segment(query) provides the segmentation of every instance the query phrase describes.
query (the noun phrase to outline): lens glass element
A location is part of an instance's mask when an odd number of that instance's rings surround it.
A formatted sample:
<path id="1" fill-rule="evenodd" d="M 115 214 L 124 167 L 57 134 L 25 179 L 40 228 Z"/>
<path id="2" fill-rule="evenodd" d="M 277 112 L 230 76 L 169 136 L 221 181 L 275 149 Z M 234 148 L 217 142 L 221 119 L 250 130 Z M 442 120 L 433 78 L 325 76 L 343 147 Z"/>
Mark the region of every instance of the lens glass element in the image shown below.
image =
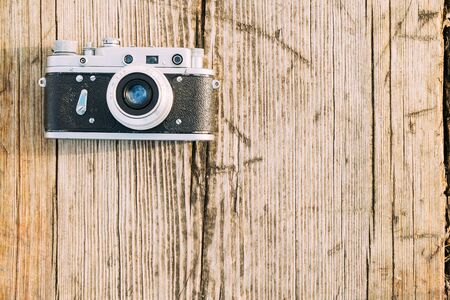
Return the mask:
<path id="1" fill-rule="evenodd" d="M 146 101 L 148 96 L 147 97 L 147 92 L 145 88 L 141 85 L 137 84 L 132 86 L 125 92 L 125 100 L 127 104 L 133 107 L 138 106 L 144 105 Z"/>
<path id="2" fill-rule="evenodd" d="M 123 68 L 113 75 L 109 82 L 106 94 L 107 105 L 112 116 L 120 124 L 116 124 L 119 132 L 124 132 L 127 130 L 120 125 L 133 130 L 147 130 L 159 126 L 160 131 L 166 131 L 166 127 L 162 124 L 170 114 L 173 104 L 174 95 L 169 78 L 157 68 L 150 67 L 145 65 L 131 65 Z M 170 78 L 173 81 L 173 74 Z M 104 115 L 108 118 L 110 116 Z"/>
<path id="3" fill-rule="evenodd" d="M 179 54 L 175 54 L 172 58 L 172 62 L 176 65 L 180 65 L 183 61 L 183 57 Z"/>
<path id="4" fill-rule="evenodd" d="M 141 109 L 148 105 L 152 98 L 152 91 L 150 86 L 146 83 L 139 80 L 140 81 L 132 81 L 127 84 L 124 89 L 124 101 L 126 105 L 133 109 Z"/>
<path id="5" fill-rule="evenodd" d="M 121 79 L 118 84 L 116 90 L 116 97 L 118 106 L 127 114 L 135 116 L 141 116 L 147 114 L 157 105 L 159 97 L 159 91 L 155 81 L 150 77 L 142 73 L 137 72 L 129 74 Z"/>
<path id="6" fill-rule="evenodd" d="M 149 64 L 158 64 L 159 60 L 159 57 L 157 56 L 146 56 L 146 63 Z"/>
<path id="7" fill-rule="evenodd" d="M 124 58 L 124 62 L 127 64 L 131 64 L 133 61 L 133 56 L 129 55 L 126 55 Z"/>

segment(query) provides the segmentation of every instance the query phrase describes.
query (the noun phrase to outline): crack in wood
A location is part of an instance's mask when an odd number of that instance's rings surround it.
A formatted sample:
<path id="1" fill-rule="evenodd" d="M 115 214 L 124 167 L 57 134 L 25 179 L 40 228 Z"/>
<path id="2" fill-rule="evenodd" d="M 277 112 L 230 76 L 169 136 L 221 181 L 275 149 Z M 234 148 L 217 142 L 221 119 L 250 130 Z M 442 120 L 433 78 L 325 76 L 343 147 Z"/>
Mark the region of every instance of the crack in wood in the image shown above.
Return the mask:
<path id="1" fill-rule="evenodd" d="M 414 34 L 416 35 L 406 34 L 396 36 L 399 38 L 408 39 L 417 41 L 428 42 L 433 41 L 438 39 L 438 37 L 434 35 L 422 35 Z"/>
<path id="2" fill-rule="evenodd" d="M 248 136 L 241 132 L 241 131 L 232 121 L 225 118 L 224 117 L 224 121 L 228 126 L 228 127 L 232 133 L 236 134 L 237 136 L 245 145 L 250 146 L 251 144 L 251 140 Z"/>
<path id="3" fill-rule="evenodd" d="M 389 1 L 389 7 L 390 5 L 389 14 L 389 29 L 390 27 L 389 33 L 390 35 L 388 43 L 383 47 L 383 49 L 378 57 L 376 61 L 375 66 L 378 66 L 382 58 L 386 55 L 388 50 L 391 49 L 392 40 L 398 35 L 399 35 L 403 24 L 404 24 L 411 9 L 412 4 L 414 0 L 410 0 L 409 4 L 407 7 L 403 16 L 397 24 L 396 29 L 395 27 L 395 31 L 392 35 L 392 27 L 391 4 L 390 0 Z"/>
<path id="4" fill-rule="evenodd" d="M 232 196 L 233 198 L 233 209 L 235 214 L 238 214 L 239 186 L 240 182 L 241 166 L 241 142 L 238 142 L 237 157 L 237 166 L 234 181 L 235 179 L 235 184 Z"/>
<path id="5" fill-rule="evenodd" d="M 311 67 L 311 61 L 305 57 L 299 52 L 282 40 L 281 39 L 281 29 L 279 29 L 273 33 L 268 33 L 263 29 L 251 24 L 249 24 L 231 19 L 221 19 L 231 23 L 235 23 L 238 30 L 244 32 L 250 33 L 254 33 L 263 37 L 269 40 L 278 45 L 283 49 L 287 50 L 293 54 L 299 61 L 309 67 Z"/>
<path id="6" fill-rule="evenodd" d="M 448 237 L 450 230 L 450 207 L 449 203 L 450 189 L 450 81 L 449 62 L 450 56 L 449 52 L 450 38 L 450 33 L 448 12 L 450 11 L 450 0 L 445 0 L 444 13 L 445 18 L 443 22 L 444 53 L 444 59 L 443 100 L 443 110 L 442 114 L 443 118 L 443 137 L 444 141 L 443 148 L 444 154 L 445 180 L 447 185 L 444 194 L 446 199 L 445 222 L 446 238 L 443 243 L 444 247 L 444 253 L 445 261 L 444 265 L 445 283 L 445 293 L 448 299 L 450 292 L 450 258 L 450 241 Z M 439 246 L 435 252 L 439 252 Z"/>
<path id="7" fill-rule="evenodd" d="M 427 108 L 412 112 L 407 114 L 406 116 L 411 117 L 415 117 L 423 115 L 436 110 L 437 107 L 435 106 L 436 107 Z"/>
<path id="8" fill-rule="evenodd" d="M 422 27 L 426 24 L 430 22 L 434 19 L 438 17 L 440 12 L 427 10 L 425 9 L 419 9 L 418 13 L 418 17 L 420 24 L 419 28 L 420 27 Z"/>

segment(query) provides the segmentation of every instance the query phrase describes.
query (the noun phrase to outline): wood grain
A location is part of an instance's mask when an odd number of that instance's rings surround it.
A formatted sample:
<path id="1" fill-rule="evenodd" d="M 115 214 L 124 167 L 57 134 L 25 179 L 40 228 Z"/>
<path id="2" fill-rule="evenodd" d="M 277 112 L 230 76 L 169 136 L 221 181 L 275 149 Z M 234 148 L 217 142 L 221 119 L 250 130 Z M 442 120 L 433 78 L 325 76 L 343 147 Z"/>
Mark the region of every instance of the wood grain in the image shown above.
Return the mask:
<path id="1" fill-rule="evenodd" d="M 53 257 L 52 237 L 53 233 L 53 202 L 55 195 L 55 142 L 42 139 L 42 122 L 41 89 L 37 84 L 37 79 L 43 75 L 45 50 L 53 42 L 55 29 L 53 8 L 55 2 L 48 0 L 39 2 L 23 0 L 25 1 L 2 1 L 0 5 L 1 15 L 0 29 L 1 33 L 0 102 L 2 106 L 0 110 L 0 254 L 0 299 L 14 298 L 23 299 L 50 298 L 54 297 L 54 286 L 55 274 L 52 267 Z M 48 16 L 43 17 L 44 8 Z"/>
<path id="2" fill-rule="evenodd" d="M 58 283 L 58 295 L 86 298 L 190 298 L 196 296 L 200 283 L 201 232 L 203 205 L 197 193 L 205 184 L 200 157 L 195 155 L 196 147 L 189 143 L 89 141 L 75 142 L 60 141 L 58 149 Z M 98 2 L 92 5 L 88 1 L 58 2 L 57 12 L 58 24 L 58 38 L 76 39 L 83 43 L 90 40 L 98 41 L 107 36 L 120 36 L 124 45 L 194 47 L 196 43 L 200 4 L 194 0 L 173 4 L 169 1 L 152 2 L 151 1 L 109 1 L 105 11 L 103 3 Z M 96 27 L 97 20 L 102 20 L 102 27 Z"/>
<path id="3" fill-rule="evenodd" d="M 443 53 L 441 26 L 443 4 L 441 0 L 381 1 L 345 0 L 322 1 L 216 0 L 94 0 L 0 1 L 0 232 L 0 299 L 94 298 L 103 299 L 213 299 L 444 298 L 444 260 L 445 196 L 442 75 Z M 45 58 L 54 39 L 76 39 L 81 45 L 88 41 L 99 43 L 104 36 L 121 36 L 124 46 L 205 47 L 207 67 L 212 67 L 222 84 L 218 94 L 218 133 L 214 143 L 195 143 L 112 141 L 49 141 L 42 139 L 41 92 L 35 82 L 44 73 Z"/>
<path id="4" fill-rule="evenodd" d="M 222 5 L 216 1 L 216 14 L 211 25 L 216 31 L 213 56 L 221 75 L 221 66 L 232 65 L 232 69 L 224 69 L 220 112 L 221 122 L 214 161 L 216 167 L 211 180 L 208 206 L 214 219 L 209 227 L 213 242 L 207 246 L 205 272 L 212 277 L 204 286 L 204 293 L 218 299 L 220 294 L 227 298 L 312 298 L 325 299 L 333 297 L 362 298 L 366 292 L 366 267 L 371 192 L 370 150 L 370 121 L 371 111 L 370 62 L 370 24 L 366 19 L 365 6 L 355 1 L 331 2 L 231 1 Z"/>
<path id="5" fill-rule="evenodd" d="M 373 4 L 373 40 L 375 133 L 374 154 L 374 206 L 371 241 L 371 258 L 369 280 L 369 295 L 375 298 L 413 298 L 442 298 L 444 293 L 443 260 L 443 239 L 445 219 L 445 179 L 443 161 L 443 151 L 442 94 L 442 63 L 443 52 L 441 32 L 441 13 L 443 9 L 443 1 L 413 1 L 402 3 L 398 2 Z"/>
<path id="6" fill-rule="evenodd" d="M 16 28 L 8 28 L 4 22 L 13 18 L 9 12 L 12 8 L 10 3 L 1 3 L 2 12 L 6 11 L 9 13 L 2 13 L 1 18 L 0 26 L 2 38 L 1 40 L 1 60 L 0 69 L 2 74 L 1 89 L 1 103 L 6 105 L 0 110 L 1 114 L 0 122 L 1 136 L 1 149 L 0 162 L 1 166 L 0 187 L 2 191 L 0 205 L 1 234 L 0 253 L 0 283 L 0 297 L 5 298 L 15 293 L 14 289 L 17 279 L 17 274 L 15 266 L 17 254 L 17 240 L 19 235 L 17 229 L 17 204 L 18 194 L 16 186 L 16 180 L 18 176 L 19 163 L 18 146 L 19 135 L 18 134 L 18 123 L 16 119 L 18 114 L 18 89 L 16 88 L 18 80 L 17 74 L 18 70 L 18 65 L 14 58 L 17 52 L 17 48 L 14 44 L 13 36 Z"/>
<path id="7" fill-rule="evenodd" d="M 392 298 L 402 297 L 443 298 L 443 248 L 445 191 L 442 139 L 442 42 L 440 31 L 442 4 L 438 1 L 413 1 L 393 4 L 389 1 L 298 1 L 243 1 L 212 2 L 209 9 L 211 39 L 205 44 L 213 49 L 208 54 L 222 78 L 219 137 L 211 155 L 212 176 L 209 182 L 206 234 L 212 236 L 205 245 L 204 272 L 208 280 L 203 282 L 202 293 L 217 298 L 260 298 L 309 297 L 316 298 Z"/>

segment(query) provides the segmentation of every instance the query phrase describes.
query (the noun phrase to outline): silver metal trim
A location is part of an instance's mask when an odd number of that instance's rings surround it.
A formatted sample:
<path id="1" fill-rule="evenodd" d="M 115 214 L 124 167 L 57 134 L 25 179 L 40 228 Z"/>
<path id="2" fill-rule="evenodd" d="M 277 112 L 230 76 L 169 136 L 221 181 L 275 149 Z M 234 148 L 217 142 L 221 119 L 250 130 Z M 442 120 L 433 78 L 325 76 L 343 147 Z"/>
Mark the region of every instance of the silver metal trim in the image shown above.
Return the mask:
<path id="1" fill-rule="evenodd" d="M 171 141 L 210 141 L 214 140 L 214 135 L 212 134 L 195 133 L 191 134 L 178 134 L 156 133 L 112 133 L 90 132 L 63 132 L 52 131 L 44 133 L 45 138 L 56 139 L 95 139 L 118 140 L 148 140 Z"/>
<path id="2" fill-rule="evenodd" d="M 173 94 L 171 86 L 166 77 L 156 68 L 141 66 L 128 66 L 123 68 L 113 76 L 109 83 L 106 95 L 107 105 L 111 113 L 116 120 L 125 126 L 137 130 L 144 130 L 152 128 L 160 124 L 169 114 L 173 104 Z M 143 115 L 136 116 L 128 114 L 121 109 L 116 98 L 116 90 L 120 81 L 125 77 L 133 73 L 141 73 L 146 75 L 153 79 L 157 86 L 159 91 L 159 97 L 156 106 L 149 112 Z"/>
<path id="3" fill-rule="evenodd" d="M 103 47 L 95 48 L 95 55 L 90 55 L 89 60 L 83 65 L 86 67 L 119 67 L 124 65 L 123 61 L 123 57 L 128 54 L 133 56 L 133 61 L 130 65 L 147 65 L 146 60 L 147 56 L 158 56 L 159 58 L 157 64 L 150 65 L 157 68 L 162 67 L 185 68 L 203 68 L 203 52 L 201 57 L 198 57 L 199 50 L 190 48 L 170 48 L 134 47 L 122 47 L 112 44 L 107 44 Z M 80 65 L 80 58 L 84 56 L 71 53 L 73 55 L 52 55 L 47 57 L 47 67 L 75 67 Z M 182 55 L 183 61 L 178 65 L 173 63 L 172 58 L 176 54 Z M 196 64 L 192 64 L 192 59 L 194 58 Z M 193 57 L 193 51 L 195 52 L 194 57 Z"/>
<path id="4" fill-rule="evenodd" d="M 75 55 L 77 50 L 77 41 L 71 40 L 56 40 L 54 43 L 53 49 L 54 55 Z"/>
<path id="5" fill-rule="evenodd" d="M 124 66 L 116 67 L 81 67 L 83 66 L 73 67 L 64 66 L 62 67 L 46 67 L 46 73 L 115 73 L 119 71 L 124 68 Z M 194 75 L 198 75 L 211 76 L 214 74 L 213 70 L 209 69 L 185 68 L 166 68 L 160 67 L 162 68 L 156 68 L 164 74 L 171 74 Z"/>

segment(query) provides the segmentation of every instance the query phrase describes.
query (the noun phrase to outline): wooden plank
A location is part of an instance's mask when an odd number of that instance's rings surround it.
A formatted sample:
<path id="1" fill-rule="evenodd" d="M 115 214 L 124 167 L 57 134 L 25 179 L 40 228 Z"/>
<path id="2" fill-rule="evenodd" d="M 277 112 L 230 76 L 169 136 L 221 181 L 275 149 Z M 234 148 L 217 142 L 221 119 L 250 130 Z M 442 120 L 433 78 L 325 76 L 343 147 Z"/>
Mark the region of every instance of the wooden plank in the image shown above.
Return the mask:
<path id="1" fill-rule="evenodd" d="M 19 85 L 20 125 L 19 129 L 20 139 L 19 143 L 20 155 L 20 181 L 18 210 L 19 214 L 19 235 L 17 265 L 17 290 L 15 294 L 16 298 L 49 298 L 54 296 L 54 290 L 55 274 L 52 267 L 53 259 L 52 247 L 53 243 L 53 201 L 55 197 L 56 174 L 55 142 L 43 139 L 42 131 L 43 125 L 42 114 L 42 89 L 37 84 L 36 79 L 42 77 L 45 70 L 43 58 L 46 54 L 45 50 L 53 41 L 55 34 L 55 24 L 54 1 L 43 1 L 39 3 L 32 1 L 21 1 L 17 3 L 20 10 L 18 14 L 22 17 L 19 26 L 20 30 L 16 33 L 19 38 L 19 67 Z M 41 14 L 44 8 L 46 13 L 45 17 Z"/>
<path id="2" fill-rule="evenodd" d="M 135 151 L 135 168 L 125 159 L 120 163 L 122 178 L 127 178 L 131 175 L 136 177 L 135 186 L 124 189 L 121 193 L 121 199 L 130 199 L 133 205 L 123 208 L 123 221 L 120 225 L 123 251 L 129 250 L 130 254 L 124 257 L 122 271 L 124 282 L 123 292 L 131 292 L 139 298 L 146 298 L 150 296 L 166 298 L 193 298 L 198 292 L 200 277 L 200 245 L 203 205 L 196 193 L 190 192 L 204 185 L 204 180 L 190 176 L 202 176 L 202 171 L 196 169 L 197 162 L 192 143 L 157 143 L 137 142 L 132 146 Z M 125 43 L 139 46 L 186 47 L 195 47 L 199 1 L 187 1 L 175 3 L 164 1 L 153 3 L 137 1 L 136 5 L 129 3 L 122 3 L 122 11 L 127 11 L 126 6 L 135 7 L 128 12 L 129 17 L 120 22 L 122 35 L 125 39 Z M 151 34 L 146 33 L 152 28 Z"/>
<path id="3" fill-rule="evenodd" d="M 362 1 L 325 2 L 243 1 L 230 1 L 227 5 L 215 4 L 211 31 L 217 32 L 217 38 L 210 42 L 219 72 L 223 71 L 220 132 L 214 155 L 217 162 L 211 183 L 209 197 L 207 223 L 212 242 L 206 247 L 205 271 L 213 277 L 204 285 L 203 294 L 218 296 L 283 298 L 296 296 L 302 298 L 361 297 L 365 296 L 366 282 L 365 270 L 367 255 L 370 206 L 370 164 L 370 152 L 366 151 L 370 142 L 370 105 L 370 60 L 370 24 Z"/>
<path id="4" fill-rule="evenodd" d="M 372 192 L 372 220 L 370 234 L 370 258 L 368 278 L 369 296 L 374 299 L 387 298 L 393 298 L 394 263 L 392 238 L 393 210 L 393 202 L 394 196 L 393 189 L 394 183 L 392 173 L 392 145 L 390 141 L 392 129 L 390 124 L 392 105 L 391 87 L 389 80 L 391 63 L 390 54 L 390 34 L 391 28 L 390 5 L 390 1 L 382 1 L 378 3 L 373 2 L 373 6 L 370 11 L 373 26 L 371 34 L 372 44 L 372 53 L 371 62 L 373 70 L 372 79 L 373 96 L 372 94 L 374 115 L 372 119 L 373 125 L 372 166 L 373 170 L 372 179 L 374 185 Z"/>
<path id="5" fill-rule="evenodd" d="M 207 32 L 212 32 L 205 44 L 209 49 L 209 60 L 223 77 L 219 111 L 219 137 L 210 152 L 210 174 L 205 232 L 202 296 L 231 297 L 282 298 L 286 296 L 329 298 L 443 297 L 443 260 L 444 198 L 441 85 L 442 45 L 439 22 L 443 4 L 438 1 L 416 1 L 394 4 L 389 1 L 304 1 L 244 1 L 210 1 L 207 7 Z"/>
<path id="6" fill-rule="evenodd" d="M 17 9 L 15 5 L 9 2 L 0 2 L 1 11 L 0 16 L 0 33 L 3 38 L 0 41 L 1 45 L 0 58 L 3 63 L 0 66 L 1 79 L 0 100 L 4 105 L 0 112 L 0 149 L 1 153 L 0 158 L 0 197 L 0 235 L 1 239 L 0 248 L 0 298 L 9 298 L 14 297 L 17 278 L 16 266 L 17 256 L 17 241 L 19 236 L 17 224 L 19 218 L 17 208 L 18 189 L 16 181 L 19 176 L 19 149 L 18 145 L 19 141 L 19 123 L 18 118 L 19 112 L 19 89 L 17 88 L 19 79 L 17 75 L 19 67 L 17 62 L 18 46 L 16 45 L 15 32 L 18 31 L 16 21 L 11 27 L 7 25 L 9 20 L 17 20 L 14 13 Z"/>
<path id="7" fill-rule="evenodd" d="M 176 143 L 113 141 L 59 141 L 58 153 L 58 295 L 62 297 L 103 298 L 191 298 L 197 295 L 200 284 L 201 233 L 205 177 L 204 158 L 200 155 L 206 153 L 202 145 L 194 146 L 190 143 Z M 186 1 L 175 3 L 168 1 L 109 1 L 105 3 L 78 0 L 69 3 L 57 1 L 58 38 L 100 42 L 103 36 L 121 36 L 124 45 L 195 47 L 199 17 L 200 1 Z"/>
<path id="8" fill-rule="evenodd" d="M 327 280 L 332 287 L 328 289 L 322 288 L 325 297 L 335 296 L 341 298 L 365 298 L 367 291 L 367 265 L 369 250 L 369 233 L 372 191 L 371 145 L 373 141 L 372 133 L 373 119 L 371 88 L 371 20 L 366 1 L 334 1 L 334 5 L 329 8 L 333 24 L 328 30 L 332 32 L 333 45 L 328 46 L 333 56 L 333 72 L 332 81 L 334 118 L 326 126 L 333 126 L 332 141 L 326 142 L 333 145 L 331 157 L 334 161 L 328 165 L 333 165 L 333 174 L 329 184 L 333 186 L 331 201 L 334 205 L 334 210 L 326 216 L 316 214 L 315 218 L 334 221 L 327 224 L 332 228 L 339 227 L 331 232 L 331 236 L 339 236 L 333 240 L 325 240 L 319 236 L 327 250 L 326 256 L 336 255 L 337 268 L 331 265 L 323 267 L 323 272 L 328 273 Z M 335 280 L 332 274 L 334 269 L 340 270 Z M 324 77 L 329 68 L 325 67 L 322 71 Z M 318 286 L 322 285 L 320 276 L 317 280 Z M 321 15 L 319 6 L 315 14 Z M 317 56 L 317 61 L 321 63 L 321 57 Z M 319 151 L 317 157 L 324 157 Z M 325 202 L 323 205 L 325 209 L 329 204 Z M 317 26 L 326 28 L 326 24 Z M 315 80 L 323 81 L 320 77 Z M 327 102 L 330 98 L 322 100 Z"/>
<path id="9" fill-rule="evenodd" d="M 444 260 L 443 239 L 445 224 L 445 180 L 443 160 L 442 85 L 442 67 L 443 47 L 441 28 L 443 1 L 411 1 L 409 2 L 373 3 L 373 23 L 380 25 L 374 28 L 373 60 L 374 66 L 375 142 L 375 188 L 372 254 L 370 267 L 369 296 L 375 298 L 442 298 L 444 294 Z"/>
<path id="10" fill-rule="evenodd" d="M 37 84 L 37 80 L 44 72 L 43 63 L 44 49 L 54 40 L 54 2 L 50 0 L 38 2 L 24 0 L 2 2 L 1 12 L 2 42 L 2 67 L 1 76 L 4 80 L 2 84 L 1 134 L 0 177 L 0 189 L 1 193 L 0 210 L 2 225 L 0 263 L 0 299 L 17 298 L 21 299 L 32 298 L 50 298 L 54 296 L 53 254 L 52 249 L 53 202 L 55 189 L 55 144 L 51 141 L 44 140 L 42 132 L 42 90 Z M 41 10 L 46 6 L 46 17 L 43 18 Z"/>
<path id="11" fill-rule="evenodd" d="M 209 58 L 222 82 L 219 99 L 219 130 L 217 139 L 210 151 L 207 212 L 204 228 L 204 244 L 202 296 L 215 299 L 228 298 L 284 299 L 308 294 L 299 292 L 296 296 L 296 266 L 302 250 L 308 251 L 306 247 L 297 250 L 296 227 L 296 199 L 301 195 L 294 182 L 299 179 L 297 160 L 303 142 L 296 135 L 304 131 L 300 126 L 299 112 L 304 108 L 305 90 L 313 82 L 307 77 L 297 76 L 299 70 L 310 72 L 309 52 L 303 53 L 309 42 L 304 40 L 310 19 L 303 19 L 302 8 L 310 3 L 274 1 L 211 1 L 207 6 L 207 32 L 211 33 L 204 44 L 209 49 Z M 310 259 L 316 261 L 311 252 Z"/>
<path id="12" fill-rule="evenodd" d="M 57 281 L 56 290 L 58 297 L 66 297 L 83 298 L 89 297 L 106 298 L 117 298 L 119 294 L 120 279 L 119 268 L 119 242 L 117 234 L 118 199 L 118 185 L 115 142 L 107 141 L 58 141 L 58 165 L 57 240 L 56 246 L 57 258 Z M 105 3 L 110 9 L 105 10 L 103 5 L 79 1 L 71 2 L 57 1 L 57 39 L 67 39 L 78 40 L 80 44 L 90 41 L 98 42 L 102 35 L 116 36 L 118 31 L 117 20 L 118 2 L 112 0 Z M 98 27 L 92 23 L 97 19 L 101 19 Z"/>

